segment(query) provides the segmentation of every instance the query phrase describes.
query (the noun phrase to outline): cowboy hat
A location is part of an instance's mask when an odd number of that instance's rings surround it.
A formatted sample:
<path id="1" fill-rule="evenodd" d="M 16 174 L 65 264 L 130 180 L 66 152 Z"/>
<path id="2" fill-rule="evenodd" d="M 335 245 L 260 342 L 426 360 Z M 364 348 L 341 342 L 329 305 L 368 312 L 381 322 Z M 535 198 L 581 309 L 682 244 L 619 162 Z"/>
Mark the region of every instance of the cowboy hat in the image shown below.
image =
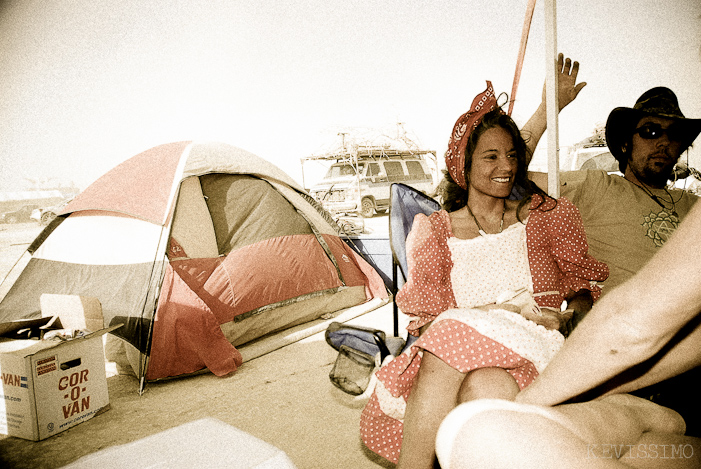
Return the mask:
<path id="1" fill-rule="evenodd" d="M 682 124 L 683 146 L 682 152 L 691 145 L 701 131 L 701 119 L 693 119 L 685 118 L 679 107 L 676 95 L 669 89 L 665 87 L 655 87 L 643 93 L 632 108 L 620 107 L 615 108 L 608 116 L 605 132 L 606 141 L 610 151 L 624 169 L 628 157 L 623 150 L 623 145 L 629 142 L 637 124 L 642 117 L 649 116 L 655 116 L 673 119 Z"/>

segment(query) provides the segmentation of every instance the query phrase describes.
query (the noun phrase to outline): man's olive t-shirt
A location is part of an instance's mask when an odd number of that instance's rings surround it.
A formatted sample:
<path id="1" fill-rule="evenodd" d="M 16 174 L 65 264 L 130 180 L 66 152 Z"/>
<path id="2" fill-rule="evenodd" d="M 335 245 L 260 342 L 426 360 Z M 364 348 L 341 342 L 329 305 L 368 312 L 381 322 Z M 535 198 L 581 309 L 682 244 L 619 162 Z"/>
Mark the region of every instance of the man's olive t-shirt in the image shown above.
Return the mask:
<path id="1" fill-rule="evenodd" d="M 607 264 L 610 270 L 610 276 L 604 283 L 603 294 L 627 280 L 643 266 L 671 236 L 698 198 L 690 192 L 678 189 L 647 189 L 663 203 L 664 208 L 652 199 L 642 188 L 615 174 L 610 174 L 601 170 L 563 172 L 560 176 L 560 195 L 567 198 L 575 204 L 580 211 L 584 224 L 589 246 L 589 252 L 594 258 Z"/>

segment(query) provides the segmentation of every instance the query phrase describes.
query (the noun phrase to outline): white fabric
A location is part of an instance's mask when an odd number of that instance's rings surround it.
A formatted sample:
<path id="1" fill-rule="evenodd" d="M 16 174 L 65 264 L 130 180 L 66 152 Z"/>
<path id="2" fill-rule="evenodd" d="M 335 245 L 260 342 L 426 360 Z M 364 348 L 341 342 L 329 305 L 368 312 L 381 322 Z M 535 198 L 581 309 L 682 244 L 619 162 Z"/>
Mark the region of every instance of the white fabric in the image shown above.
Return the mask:
<path id="1" fill-rule="evenodd" d="M 197 141 L 192 143 L 182 177 L 215 173 L 244 174 L 258 176 L 269 181 L 276 180 L 302 192 L 306 191 L 291 177 L 275 165 L 256 155 L 240 148 L 221 142 Z"/>
<path id="2" fill-rule="evenodd" d="M 245 432 L 214 418 L 204 418 L 158 433 L 124 445 L 111 447 L 83 457 L 65 467 L 72 469 L 107 467 L 131 468 L 135 469 L 148 468 L 167 468 L 171 469 L 199 467 L 206 468 L 220 467 L 230 469 L 295 469 L 295 465 L 283 451 Z"/>
<path id="3" fill-rule="evenodd" d="M 175 201 L 175 197 L 179 190 L 180 184 L 185 178 L 183 174 L 184 169 L 189 157 L 189 154 L 192 148 L 192 144 L 189 144 L 183 151 L 180 157 L 176 170 L 175 176 L 172 181 L 166 209 L 164 215 L 162 222 L 163 226 L 167 223 L 169 216 L 172 212 Z"/>
<path id="4" fill-rule="evenodd" d="M 564 343 L 564 337 L 557 331 L 549 330 L 513 312 L 503 309 L 484 310 L 471 308 L 488 304 L 501 303 L 505 294 L 509 298 L 519 291 L 524 291 L 526 299 L 517 303 L 521 306 L 533 302 L 533 282 L 528 260 L 525 224 L 515 223 L 501 233 L 469 239 L 447 238 L 454 266 L 451 272 L 451 279 L 456 302 L 459 308 L 446 311 L 439 315 L 436 321 L 454 319 L 467 324 L 481 334 L 498 342 L 531 362 L 540 373 Z M 484 366 L 490 366 L 488 361 Z"/>
<path id="5" fill-rule="evenodd" d="M 403 396 L 395 397 L 384 385 L 382 381 L 378 380 L 377 381 L 375 388 L 378 399 L 378 403 L 383 413 L 390 417 L 400 421 L 404 420 L 406 408 L 406 402 Z"/>
<path id="6" fill-rule="evenodd" d="M 564 343 L 564 336 L 557 331 L 548 329 L 531 321 L 516 313 L 500 309 L 494 309 L 487 311 L 476 309 L 454 309 L 446 311 L 437 317 L 436 322 L 451 319 L 458 320 L 467 324 L 481 334 L 498 342 L 507 348 L 533 363 L 540 374 Z M 485 366 L 491 366 L 491 359 L 485 358 Z"/>
<path id="7" fill-rule="evenodd" d="M 447 241 L 454 266 L 451 272 L 451 281 L 456 302 L 459 308 L 469 308 L 477 306 L 496 303 L 498 296 L 504 291 L 515 291 L 524 288 L 533 293 L 533 284 L 527 256 L 526 239 L 526 225 L 516 222 L 501 233 L 464 240 L 451 236 Z"/>

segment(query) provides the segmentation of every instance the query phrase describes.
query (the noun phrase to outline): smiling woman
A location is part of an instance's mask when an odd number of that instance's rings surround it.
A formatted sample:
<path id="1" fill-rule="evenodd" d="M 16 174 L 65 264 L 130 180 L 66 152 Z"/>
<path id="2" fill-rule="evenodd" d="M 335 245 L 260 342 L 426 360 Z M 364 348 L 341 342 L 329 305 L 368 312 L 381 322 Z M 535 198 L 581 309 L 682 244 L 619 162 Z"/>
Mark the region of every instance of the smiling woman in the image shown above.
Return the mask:
<path id="1" fill-rule="evenodd" d="M 518 165 L 517 155 L 513 142 L 513 138 L 506 129 L 499 127 L 494 127 L 486 130 L 480 139 L 474 151 L 469 174 L 470 188 L 470 199 L 475 200 L 479 193 L 492 197 L 503 198 L 509 197 Z"/>
<path id="2" fill-rule="evenodd" d="M 551 199 L 526 177 L 527 146 L 514 121 L 499 108 L 490 82 L 487 89 L 475 97 L 469 110 L 456 121 L 448 146 L 443 199 L 445 208 L 429 216 L 417 215 L 407 241 L 408 281 L 396 296 L 397 306 L 414 318 L 408 329 L 419 340 L 377 372 L 379 383 L 361 417 L 361 434 L 367 447 L 403 468 L 433 468 L 435 434 L 442 419 L 458 403 L 481 398 L 513 399 L 519 390 L 530 384 L 563 344 L 566 323 L 572 311 L 561 312 L 564 300 L 576 307 L 591 303 L 601 292 L 592 282 L 606 280 L 608 267 L 587 255 L 588 247 L 578 210 L 568 201 Z M 509 200 L 516 183 L 523 200 Z"/>

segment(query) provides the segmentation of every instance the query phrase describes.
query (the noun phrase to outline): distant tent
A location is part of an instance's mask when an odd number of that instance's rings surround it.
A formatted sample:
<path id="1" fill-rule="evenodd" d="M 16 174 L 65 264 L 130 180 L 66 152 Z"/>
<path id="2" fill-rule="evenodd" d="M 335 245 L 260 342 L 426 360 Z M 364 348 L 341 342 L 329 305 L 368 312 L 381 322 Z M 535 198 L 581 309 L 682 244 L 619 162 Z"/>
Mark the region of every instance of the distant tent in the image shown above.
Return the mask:
<path id="1" fill-rule="evenodd" d="M 323 314 L 360 304 L 374 298 L 387 298 L 387 292 L 378 273 L 339 237 L 338 228 L 326 212 L 283 171 L 253 154 L 227 144 L 180 142 L 155 147 L 135 156 L 111 170 L 75 198 L 29 247 L 30 260 L 0 304 L 0 322 L 40 316 L 40 296 L 44 293 L 81 295 L 99 298 L 103 308 L 105 326 L 123 325 L 112 333 L 124 339 L 132 356 L 137 356 L 136 375 L 149 380 L 194 372 L 206 368 L 219 376 L 232 372 L 241 364 L 241 356 L 235 347 L 272 332 L 315 319 Z"/>

